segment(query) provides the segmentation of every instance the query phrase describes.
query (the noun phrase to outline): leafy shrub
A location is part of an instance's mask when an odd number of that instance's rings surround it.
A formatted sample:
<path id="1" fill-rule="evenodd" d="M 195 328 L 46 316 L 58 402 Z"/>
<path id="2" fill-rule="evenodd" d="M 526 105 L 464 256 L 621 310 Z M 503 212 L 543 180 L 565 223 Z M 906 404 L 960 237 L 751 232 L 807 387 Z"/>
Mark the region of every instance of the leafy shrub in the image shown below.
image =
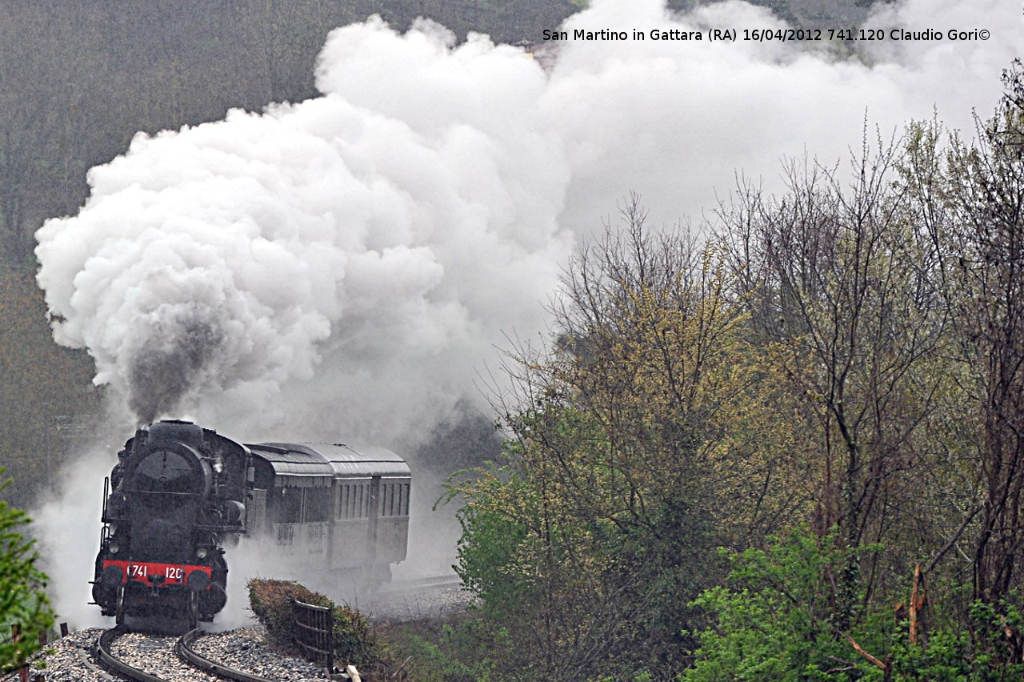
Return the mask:
<path id="1" fill-rule="evenodd" d="M 784 539 L 777 539 L 767 551 L 749 549 L 741 553 L 723 552 L 733 565 L 725 586 L 716 586 L 706 591 L 693 603 L 714 617 L 716 624 L 698 634 L 699 644 L 695 665 L 681 678 L 687 680 L 827 680 L 859 679 L 874 672 L 872 664 L 860 657 L 835 628 L 836 597 L 828 576 L 838 574 L 847 563 L 851 551 L 835 547 L 834 535 L 819 539 L 805 529 L 798 529 Z M 874 649 L 877 638 L 867 636 L 874 628 L 852 634 L 865 648 Z"/>
<path id="2" fill-rule="evenodd" d="M 266 630 L 269 642 L 287 651 L 293 651 L 296 632 L 294 610 L 291 601 L 299 589 L 309 592 L 296 583 L 287 581 L 253 578 L 247 582 L 251 610 Z"/>
<path id="3" fill-rule="evenodd" d="M 393 644 L 398 658 L 404 660 L 403 667 L 414 672 L 416 682 L 486 682 L 514 679 L 518 669 L 514 666 L 499 666 L 493 659 L 495 650 L 508 648 L 508 642 L 494 640 L 501 635 L 490 627 L 478 614 L 462 613 L 442 617 L 394 624 L 388 633 L 389 643 Z"/>
<path id="4" fill-rule="evenodd" d="M 35 568 L 36 554 L 33 540 L 27 540 L 17 529 L 30 521 L 25 512 L 10 506 L 4 501 L 0 501 L 0 630 L 0 672 L 16 667 L 25 661 L 38 647 L 39 635 L 45 632 L 54 622 L 53 611 L 44 591 L 47 584 L 47 576 Z M 17 640 L 10 636 L 12 626 L 18 626 L 21 634 Z M 4 469 L 0 466 L 0 491 L 10 482 L 2 480 Z"/>
<path id="5" fill-rule="evenodd" d="M 841 571 L 852 551 L 835 547 L 834 535 L 819 539 L 805 529 L 796 529 L 784 539 L 777 539 L 767 551 L 749 549 L 741 553 L 722 551 L 733 565 L 726 584 L 706 590 L 694 603 L 714 618 L 714 625 L 699 633 L 695 665 L 679 678 L 688 681 L 710 680 L 871 680 L 881 682 L 986 682 L 1024 679 L 1024 617 L 1017 594 L 994 605 L 975 601 L 965 622 L 947 621 L 911 643 L 909 623 L 890 608 L 875 608 L 861 615 L 850 633 L 838 630 L 834 622 L 836 598 L 830 577 Z M 931 603 L 935 622 L 942 622 L 939 602 Z M 858 551 L 876 551 L 871 546 Z"/>
<path id="6" fill-rule="evenodd" d="M 894 682 L 928 682 L 951 681 L 977 682 L 1014 681 L 1024 679 L 1024 666 L 1021 662 L 1022 616 L 1019 606 L 1012 598 L 993 605 L 976 600 L 972 605 L 968 622 L 961 625 L 951 625 L 929 633 L 926 644 L 916 645 L 910 644 L 905 635 L 895 638 L 890 656 L 892 668 L 890 679 Z"/>

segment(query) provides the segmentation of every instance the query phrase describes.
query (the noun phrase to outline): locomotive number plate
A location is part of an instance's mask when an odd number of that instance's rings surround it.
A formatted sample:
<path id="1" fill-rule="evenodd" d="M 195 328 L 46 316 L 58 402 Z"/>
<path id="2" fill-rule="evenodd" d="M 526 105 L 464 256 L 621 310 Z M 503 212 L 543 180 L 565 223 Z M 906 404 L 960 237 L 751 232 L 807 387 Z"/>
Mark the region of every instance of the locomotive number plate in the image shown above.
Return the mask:
<path id="1" fill-rule="evenodd" d="M 147 564 L 129 563 L 126 572 L 129 578 L 147 577 L 149 568 Z"/>

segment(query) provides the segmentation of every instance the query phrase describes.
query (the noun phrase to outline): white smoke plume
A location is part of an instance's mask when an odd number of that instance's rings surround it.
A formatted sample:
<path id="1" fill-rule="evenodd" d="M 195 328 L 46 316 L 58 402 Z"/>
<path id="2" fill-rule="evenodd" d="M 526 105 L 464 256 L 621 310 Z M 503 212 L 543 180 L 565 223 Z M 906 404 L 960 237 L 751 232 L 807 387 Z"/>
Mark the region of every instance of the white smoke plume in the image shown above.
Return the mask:
<path id="1" fill-rule="evenodd" d="M 40 279 L 52 310 L 61 318 L 54 331 L 59 342 L 88 348 L 98 364 L 97 382 L 114 386 L 143 423 L 185 408 L 220 423 L 253 420 L 270 431 L 293 417 L 294 399 L 281 393 L 285 385 L 311 386 L 325 408 L 358 414 L 353 421 L 394 424 L 420 400 L 443 406 L 473 372 L 467 357 L 480 357 L 504 327 L 532 326 L 572 238 L 556 224 L 569 173 L 555 134 L 543 130 L 534 104 L 545 83 L 543 73 L 518 50 L 478 39 L 452 52 L 444 46 L 451 36 L 427 23 L 403 38 L 372 20 L 337 31 L 324 53 L 319 82 L 326 96 L 296 105 L 276 105 L 263 114 L 231 113 L 226 120 L 134 140 L 127 154 L 89 172 L 92 195 L 77 217 L 49 221 L 39 232 Z M 371 108 L 344 96 L 335 80 L 355 67 L 347 51 L 375 53 L 386 49 L 398 109 Z M 340 404 L 333 392 L 340 389 L 351 400 Z"/>
<path id="2" fill-rule="evenodd" d="M 459 46 L 442 26 L 422 21 L 402 36 L 375 18 L 332 32 L 321 54 L 316 78 L 322 96 L 301 103 L 275 105 L 260 113 L 230 112 L 225 120 L 134 139 L 128 152 L 88 173 L 92 194 L 77 216 L 51 219 L 38 231 L 39 280 L 55 318 L 54 335 L 61 344 L 87 348 L 97 362 L 97 382 L 111 385 L 141 421 L 187 412 L 201 422 L 248 438 L 311 439 L 342 433 L 385 444 L 414 438 L 464 395 L 474 396 L 473 380 L 510 334 L 528 338 L 545 331 L 544 305 L 556 289 L 559 270 L 579 237 L 602 226 L 630 190 L 641 193 L 655 223 L 700 218 L 734 187 L 737 171 L 762 179 L 767 190 L 778 190 L 781 159 L 809 154 L 830 165 L 860 146 L 865 124 L 889 137 L 911 119 L 941 118 L 950 127 L 973 131 L 972 109 L 987 117 L 1002 92 L 998 74 L 1020 55 L 1021 7 L 1003 0 L 907 0 L 877 13 L 866 24 L 886 33 L 883 41 L 860 43 L 844 58 L 818 44 L 743 41 L 743 30 L 787 27 L 769 11 L 733 0 L 672 16 L 659 0 L 596 0 L 560 27 L 570 33 L 549 72 L 523 51 L 475 34 Z M 888 34 L 895 29 L 989 30 L 988 40 L 893 41 Z M 573 40 L 575 29 L 646 33 L 643 41 Z M 651 40 L 651 29 L 704 31 L 701 42 Z M 737 42 L 707 42 L 711 28 L 736 30 Z"/>

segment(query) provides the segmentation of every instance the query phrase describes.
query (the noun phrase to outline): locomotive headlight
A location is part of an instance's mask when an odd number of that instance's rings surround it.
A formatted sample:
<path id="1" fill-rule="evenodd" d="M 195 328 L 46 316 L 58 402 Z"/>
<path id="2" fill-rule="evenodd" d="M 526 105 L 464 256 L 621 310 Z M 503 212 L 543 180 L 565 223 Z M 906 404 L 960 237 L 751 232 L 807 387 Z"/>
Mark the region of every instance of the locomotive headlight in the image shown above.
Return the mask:
<path id="1" fill-rule="evenodd" d="M 199 547 L 196 552 L 196 556 L 200 559 L 205 559 L 208 553 L 207 548 L 203 547 Z"/>
<path id="2" fill-rule="evenodd" d="M 109 546 L 109 552 L 112 554 L 117 554 L 119 550 L 119 546 L 115 543 L 111 543 Z"/>

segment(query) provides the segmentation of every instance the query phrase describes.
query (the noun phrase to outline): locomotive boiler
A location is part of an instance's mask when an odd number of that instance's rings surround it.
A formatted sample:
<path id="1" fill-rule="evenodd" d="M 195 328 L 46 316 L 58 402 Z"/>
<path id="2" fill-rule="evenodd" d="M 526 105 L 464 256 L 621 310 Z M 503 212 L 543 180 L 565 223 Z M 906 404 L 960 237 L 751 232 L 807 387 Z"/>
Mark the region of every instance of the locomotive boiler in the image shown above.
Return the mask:
<path id="1" fill-rule="evenodd" d="M 188 421 L 167 420 L 139 429 L 119 454 L 119 459 L 105 485 L 101 546 L 96 562 L 92 594 L 103 613 L 123 623 L 125 616 L 161 616 L 186 614 L 192 628 L 201 620 L 210 621 L 226 604 L 227 565 L 224 559 L 224 542 L 236 537 L 246 529 L 246 501 L 251 483 L 251 453 L 246 446 Z"/>

